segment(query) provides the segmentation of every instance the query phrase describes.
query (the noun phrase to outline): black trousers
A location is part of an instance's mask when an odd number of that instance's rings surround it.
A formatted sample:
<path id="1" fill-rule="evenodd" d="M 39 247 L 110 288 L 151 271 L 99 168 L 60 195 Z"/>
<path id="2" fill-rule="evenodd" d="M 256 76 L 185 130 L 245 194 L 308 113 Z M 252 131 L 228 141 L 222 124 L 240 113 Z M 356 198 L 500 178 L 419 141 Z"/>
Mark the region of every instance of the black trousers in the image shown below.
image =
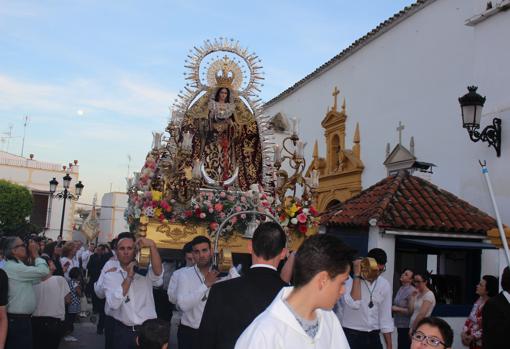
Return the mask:
<path id="1" fill-rule="evenodd" d="M 194 341 L 196 337 L 197 339 L 198 334 L 198 330 L 184 325 L 180 324 L 178 328 L 177 336 L 178 342 L 178 348 L 181 349 L 193 349 L 194 345 Z"/>
<path id="2" fill-rule="evenodd" d="M 58 349 L 60 342 L 64 332 L 64 322 L 59 319 L 50 317 L 32 317 L 33 343 L 33 349 Z"/>
<path id="3" fill-rule="evenodd" d="M 104 323 L 104 327 L 105 345 L 105 349 L 112 349 L 113 347 L 114 321 L 115 321 L 113 317 L 106 315 L 105 314 Z"/>
<path id="4" fill-rule="evenodd" d="M 397 348 L 400 349 L 409 349 L 411 344 L 411 343 L 409 335 L 409 328 L 397 328 L 398 336 L 397 342 L 398 344 Z"/>
<path id="5" fill-rule="evenodd" d="M 8 349 L 12 349 L 31 348 L 32 344 L 32 330 L 31 319 L 30 315 L 8 314 L 8 327 L 7 338 L 5 348 Z"/>
<path id="6" fill-rule="evenodd" d="M 127 326 L 117 320 L 113 319 L 113 334 L 112 343 L 113 341 L 112 349 L 137 349 L 138 347 L 136 343 L 136 338 L 137 334 L 136 330 L 139 326 Z"/>
<path id="7" fill-rule="evenodd" d="M 368 332 L 360 331 L 347 328 L 344 328 L 344 332 L 347 338 L 349 345 L 351 349 L 383 349 L 379 333 L 379 330 Z"/>

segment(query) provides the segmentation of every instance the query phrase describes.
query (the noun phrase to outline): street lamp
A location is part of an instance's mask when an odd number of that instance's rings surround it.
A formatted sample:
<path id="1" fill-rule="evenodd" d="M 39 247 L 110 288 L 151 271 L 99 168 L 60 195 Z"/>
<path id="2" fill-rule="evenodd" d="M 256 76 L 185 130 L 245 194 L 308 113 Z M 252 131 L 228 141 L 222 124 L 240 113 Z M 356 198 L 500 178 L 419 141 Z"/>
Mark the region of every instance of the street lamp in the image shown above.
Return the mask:
<path id="1" fill-rule="evenodd" d="M 458 99 L 461 107 L 463 127 L 467 129 L 470 139 L 474 142 L 482 141 L 495 148 L 498 157 L 500 157 L 501 149 L 501 119 L 497 118 L 493 118 L 493 125 L 488 126 L 480 132 L 478 130 L 480 127 L 480 123 L 482 112 L 486 97 L 483 97 L 476 92 L 477 88 L 476 86 L 468 86 L 468 93 Z"/>
<path id="2" fill-rule="evenodd" d="M 84 186 L 80 180 L 75 186 L 75 195 L 68 191 L 72 178 L 67 172 L 63 179 L 63 184 L 64 190 L 60 192 L 55 194 L 58 185 L 58 181 L 54 178 L 49 182 L 50 186 L 50 193 L 51 197 L 55 197 L 64 200 L 63 203 L 61 222 L 59 236 L 60 239 L 62 239 L 66 204 L 67 199 L 74 200 L 78 200 L 79 196 L 81 196 Z"/>

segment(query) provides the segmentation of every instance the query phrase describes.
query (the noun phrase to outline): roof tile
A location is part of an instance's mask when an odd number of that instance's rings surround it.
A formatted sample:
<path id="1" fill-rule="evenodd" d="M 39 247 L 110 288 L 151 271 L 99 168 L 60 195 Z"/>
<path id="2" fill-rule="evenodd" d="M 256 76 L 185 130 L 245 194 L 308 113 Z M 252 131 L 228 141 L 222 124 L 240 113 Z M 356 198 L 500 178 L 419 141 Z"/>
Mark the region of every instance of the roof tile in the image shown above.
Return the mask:
<path id="1" fill-rule="evenodd" d="M 325 212 L 322 217 L 323 224 L 357 227 L 368 227 L 370 219 L 376 219 L 379 227 L 398 229 L 417 229 L 425 231 L 450 232 L 459 232 L 471 234 L 484 234 L 497 225 L 494 219 L 469 203 L 423 179 L 411 175 L 406 171 L 401 171 L 397 174 L 390 176 L 375 184 L 354 197 L 348 200 L 340 208 L 335 208 L 335 212 Z"/>

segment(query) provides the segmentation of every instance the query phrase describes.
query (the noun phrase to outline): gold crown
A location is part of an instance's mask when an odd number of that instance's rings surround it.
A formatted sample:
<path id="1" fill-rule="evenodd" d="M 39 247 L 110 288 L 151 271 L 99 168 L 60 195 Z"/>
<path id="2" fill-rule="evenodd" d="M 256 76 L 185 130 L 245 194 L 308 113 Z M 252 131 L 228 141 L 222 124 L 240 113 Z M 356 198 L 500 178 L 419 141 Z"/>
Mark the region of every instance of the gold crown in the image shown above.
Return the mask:
<path id="1" fill-rule="evenodd" d="M 232 70 L 222 69 L 220 70 L 219 70 L 215 77 L 216 81 L 216 86 L 219 87 L 225 87 L 231 89 L 233 84 L 234 76 Z"/>

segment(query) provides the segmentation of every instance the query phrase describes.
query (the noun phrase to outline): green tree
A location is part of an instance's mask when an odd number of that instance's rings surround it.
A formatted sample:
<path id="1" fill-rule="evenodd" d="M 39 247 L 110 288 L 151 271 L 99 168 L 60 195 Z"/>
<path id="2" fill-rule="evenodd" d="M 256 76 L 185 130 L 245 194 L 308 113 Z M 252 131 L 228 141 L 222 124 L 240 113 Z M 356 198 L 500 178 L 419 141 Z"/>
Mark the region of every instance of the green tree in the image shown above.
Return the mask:
<path id="1" fill-rule="evenodd" d="M 32 211 L 33 201 L 31 192 L 26 187 L 4 180 L 0 180 L 0 233 L 7 235 L 24 235 L 25 232 L 23 228 L 27 226 L 27 219 L 30 215 Z"/>

